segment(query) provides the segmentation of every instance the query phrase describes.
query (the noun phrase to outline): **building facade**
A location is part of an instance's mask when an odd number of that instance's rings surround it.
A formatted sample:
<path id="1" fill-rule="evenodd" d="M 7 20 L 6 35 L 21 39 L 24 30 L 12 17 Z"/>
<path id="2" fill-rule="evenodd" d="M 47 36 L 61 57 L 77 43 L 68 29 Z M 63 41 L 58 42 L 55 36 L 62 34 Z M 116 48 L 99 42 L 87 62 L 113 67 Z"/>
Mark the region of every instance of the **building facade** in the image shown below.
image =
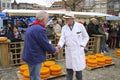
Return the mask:
<path id="1" fill-rule="evenodd" d="M 62 9 L 66 9 L 65 3 L 62 1 L 58 1 L 54 2 L 49 8 L 48 6 L 48 10 L 57 10 L 60 9 L 58 10 Z"/>
<path id="2" fill-rule="evenodd" d="M 113 15 L 118 16 L 120 12 L 120 0 L 108 0 L 107 13 Z"/>
<path id="3" fill-rule="evenodd" d="M 28 9 L 32 10 L 30 9 L 35 10 L 45 10 L 47 8 L 45 6 L 41 6 L 35 3 L 18 3 L 16 2 L 18 1 L 14 0 L 12 4 L 11 2 L 12 9 Z"/>
<path id="4" fill-rule="evenodd" d="M 11 0 L 0 0 L 0 11 L 4 10 L 5 9 L 11 9 Z"/>
<path id="5" fill-rule="evenodd" d="M 107 13 L 107 0 L 95 0 L 95 7 L 93 8 L 94 10 L 94 12 L 105 13 Z"/>

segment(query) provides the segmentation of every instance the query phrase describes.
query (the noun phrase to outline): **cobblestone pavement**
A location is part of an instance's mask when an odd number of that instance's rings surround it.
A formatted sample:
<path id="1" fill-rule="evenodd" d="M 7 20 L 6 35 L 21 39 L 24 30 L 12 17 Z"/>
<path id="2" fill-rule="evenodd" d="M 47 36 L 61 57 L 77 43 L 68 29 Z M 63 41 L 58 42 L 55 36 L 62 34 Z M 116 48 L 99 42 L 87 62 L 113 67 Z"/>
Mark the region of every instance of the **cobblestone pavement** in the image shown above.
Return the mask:
<path id="1" fill-rule="evenodd" d="M 113 60 L 113 61 L 115 64 L 115 65 L 104 67 L 92 70 L 86 70 L 88 69 L 83 70 L 83 80 L 120 80 L 120 58 L 114 57 L 113 54 L 115 53 L 115 49 L 114 52 L 112 49 L 110 52 L 105 54 L 105 55 L 112 56 Z M 0 80 L 18 80 L 16 73 L 19 69 L 17 68 L 19 67 L 15 67 L 3 68 L 0 67 Z M 56 61 L 56 62 L 61 65 L 63 66 L 63 70 L 65 73 L 65 60 L 63 59 L 64 60 Z M 66 80 L 66 77 L 64 76 L 62 77 L 57 78 L 53 79 L 49 79 L 52 80 Z M 75 78 L 75 74 L 74 76 L 74 79 L 72 80 L 77 80 Z"/>

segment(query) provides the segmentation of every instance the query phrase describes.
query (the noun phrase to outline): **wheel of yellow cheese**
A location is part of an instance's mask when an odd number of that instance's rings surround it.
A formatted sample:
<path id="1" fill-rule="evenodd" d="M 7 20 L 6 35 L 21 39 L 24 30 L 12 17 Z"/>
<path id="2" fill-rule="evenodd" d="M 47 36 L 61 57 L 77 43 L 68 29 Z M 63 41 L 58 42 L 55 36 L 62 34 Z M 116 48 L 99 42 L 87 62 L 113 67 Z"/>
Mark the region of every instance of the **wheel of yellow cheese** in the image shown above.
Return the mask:
<path id="1" fill-rule="evenodd" d="M 95 58 L 94 60 L 92 59 L 93 60 L 89 59 L 88 62 L 88 63 L 93 64 L 97 64 L 97 60 Z"/>
<path id="2" fill-rule="evenodd" d="M 112 64 L 112 61 L 105 61 L 105 64 Z"/>
<path id="3" fill-rule="evenodd" d="M 120 49 L 116 50 L 116 53 L 119 54 L 120 54 Z"/>
<path id="4" fill-rule="evenodd" d="M 94 55 L 88 55 L 88 58 L 91 59 L 96 59 L 96 56 Z"/>
<path id="5" fill-rule="evenodd" d="M 112 57 L 108 56 L 104 56 L 106 62 L 107 61 L 112 61 Z"/>
<path id="6" fill-rule="evenodd" d="M 50 73 L 46 73 L 48 74 L 41 75 L 39 76 L 43 79 L 48 78 L 50 75 Z"/>
<path id="7" fill-rule="evenodd" d="M 30 77 L 29 70 L 25 70 L 23 73 L 24 78 L 29 78 Z"/>
<path id="8" fill-rule="evenodd" d="M 97 63 L 93 64 L 87 63 L 87 66 L 90 67 L 97 67 L 98 66 Z"/>
<path id="9" fill-rule="evenodd" d="M 49 67 L 55 64 L 55 61 L 45 61 L 44 64 L 45 67 Z"/>
<path id="10" fill-rule="evenodd" d="M 100 58 L 104 57 L 104 54 L 100 54 L 98 53 L 94 55 L 98 58 Z"/>
<path id="11" fill-rule="evenodd" d="M 104 63 L 105 62 L 105 58 L 97 58 L 96 61 L 97 59 L 98 63 Z"/>
<path id="12" fill-rule="evenodd" d="M 41 67 L 40 74 L 43 75 L 49 73 L 50 73 L 50 69 L 46 67 Z"/>
<path id="13" fill-rule="evenodd" d="M 120 56 L 120 54 L 117 53 L 116 56 Z"/>
<path id="14" fill-rule="evenodd" d="M 63 74 L 62 73 L 62 69 L 61 71 L 51 72 L 51 75 L 56 76 Z"/>
<path id="15" fill-rule="evenodd" d="M 0 37 L 0 42 L 8 41 L 6 40 L 9 38 L 5 37 Z"/>
<path id="16" fill-rule="evenodd" d="M 54 72 L 61 71 L 62 70 L 62 66 L 61 66 L 57 64 L 54 65 L 53 64 L 50 68 L 50 71 Z"/>
<path id="17" fill-rule="evenodd" d="M 19 69 L 21 74 L 24 74 L 22 73 L 26 70 L 28 70 L 28 65 L 26 64 L 22 65 L 19 67 Z"/>

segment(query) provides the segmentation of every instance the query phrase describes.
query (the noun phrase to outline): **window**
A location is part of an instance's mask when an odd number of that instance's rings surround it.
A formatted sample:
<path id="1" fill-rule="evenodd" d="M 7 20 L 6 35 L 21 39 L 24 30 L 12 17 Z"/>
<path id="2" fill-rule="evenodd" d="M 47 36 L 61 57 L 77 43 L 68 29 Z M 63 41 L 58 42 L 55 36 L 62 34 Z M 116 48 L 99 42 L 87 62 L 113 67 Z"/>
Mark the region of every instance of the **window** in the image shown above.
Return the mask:
<path id="1" fill-rule="evenodd" d="M 108 4 L 108 8 L 109 10 L 113 10 L 114 6 L 113 2 L 112 2 Z"/>
<path id="2" fill-rule="evenodd" d="M 62 5 L 54 5 L 51 7 L 56 8 L 62 8 Z"/>
<path id="3" fill-rule="evenodd" d="M 6 7 L 4 2 L 3 4 L 2 2 L 2 7 L 6 8 L 4 7 Z"/>
<path id="4" fill-rule="evenodd" d="M 119 11 L 119 3 L 117 2 L 115 2 L 114 9 L 114 11 Z"/>
<path id="5" fill-rule="evenodd" d="M 7 8 L 10 8 L 10 3 L 7 3 Z"/>

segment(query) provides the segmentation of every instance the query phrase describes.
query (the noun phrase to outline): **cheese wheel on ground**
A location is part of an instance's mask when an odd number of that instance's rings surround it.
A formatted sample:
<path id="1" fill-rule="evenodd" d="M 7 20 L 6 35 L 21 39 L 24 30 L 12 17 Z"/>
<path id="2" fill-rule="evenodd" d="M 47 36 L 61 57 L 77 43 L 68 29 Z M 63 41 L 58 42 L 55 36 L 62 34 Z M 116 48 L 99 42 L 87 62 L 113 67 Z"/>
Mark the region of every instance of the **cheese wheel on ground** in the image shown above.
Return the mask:
<path id="1" fill-rule="evenodd" d="M 25 70 L 23 73 L 24 78 L 29 78 L 30 77 L 29 70 Z"/>
<path id="2" fill-rule="evenodd" d="M 55 65 L 54 65 L 50 67 L 50 71 L 54 72 L 59 71 L 63 70 L 62 69 L 62 66 L 61 66 L 57 64 Z"/>
<path id="3" fill-rule="evenodd" d="M 95 54 L 95 55 L 97 58 L 101 58 L 104 57 L 104 54 Z"/>
<path id="4" fill-rule="evenodd" d="M 87 63 L 87 66 L 90 67 L 97 67 L 98 66 L 97 62 L 96 64 L 93 64 Z"/>
<path id="5" fill-rule="evenodd" d="M 50 75 L 50 73 L 49 73 L 42 75 L 40 73 L 40 77 L 43 79 L 48 78 Z"/>
<path id="6" fill-rule="evenodd" d="M 44 64 L 45 67 L 49 67 L 55 64 L 55 61 L 45 61 Z"/>
<path id="7" fill-rule="evenodd" d="M 19 67 L 19 69 L 21 74 L 24 74 L 22 73 L 26 70 L 28 70 L 28 65 L 26 64 L 22 65 Z"/>
<path id="8" fill-rule="evenodd" d="M 57 71 L 59 72 L 51 72 L 51 75 L 56 76 L 63 74 L 62 73 L 62 71 Z"/>
<path id="9" fill-rule="evenodd" d="M 40 74 L 42 75 L 50 73 L 50 69 L 46 67 L 41 67 Z"/>

